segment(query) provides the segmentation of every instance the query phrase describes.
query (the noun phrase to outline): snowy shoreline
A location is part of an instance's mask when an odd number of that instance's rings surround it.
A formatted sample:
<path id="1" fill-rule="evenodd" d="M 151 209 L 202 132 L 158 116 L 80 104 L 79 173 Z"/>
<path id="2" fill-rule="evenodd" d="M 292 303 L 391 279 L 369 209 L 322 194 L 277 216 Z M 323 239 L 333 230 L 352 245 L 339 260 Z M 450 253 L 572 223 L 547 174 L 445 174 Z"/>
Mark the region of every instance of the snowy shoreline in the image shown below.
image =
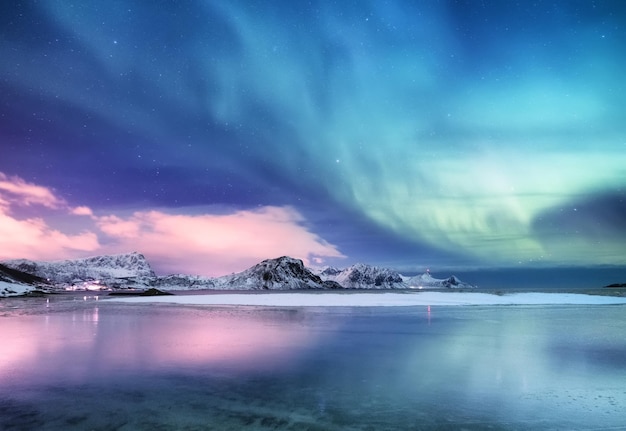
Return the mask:
<path id="1" fill-rule="evenodd" d="M 500 295 L 484 293 L 462 292 L 359 293 L 322 293 L 283 292 L 267 294 L 237 294 L 229 293 L 217 294 L 111 298 L 105 300 L 129 303 L 158 303 L 188 305 L 212 305 L 295 307 L 379 307 L 443 305 L 448 306 L 495 305 L 607 305 L 626 304 L 626 297 L 605 296 L 571 293 L 513 293 Z"/>

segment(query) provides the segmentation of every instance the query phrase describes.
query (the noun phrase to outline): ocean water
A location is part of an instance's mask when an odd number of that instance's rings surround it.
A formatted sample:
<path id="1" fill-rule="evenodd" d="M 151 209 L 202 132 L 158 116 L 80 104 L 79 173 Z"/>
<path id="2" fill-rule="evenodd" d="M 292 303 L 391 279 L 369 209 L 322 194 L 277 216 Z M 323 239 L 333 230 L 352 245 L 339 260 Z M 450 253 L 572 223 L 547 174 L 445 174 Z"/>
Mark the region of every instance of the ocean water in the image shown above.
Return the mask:
<path id="1" fill-rule="evenodd" d="M 626 306 L 519 306 L 307 308 L 212 307 L 113 303 L 94 296 L 64 295 L 56 297 L 0 300 L 0 430 L 485 430 L 581 430 L 626 429 Z"/>

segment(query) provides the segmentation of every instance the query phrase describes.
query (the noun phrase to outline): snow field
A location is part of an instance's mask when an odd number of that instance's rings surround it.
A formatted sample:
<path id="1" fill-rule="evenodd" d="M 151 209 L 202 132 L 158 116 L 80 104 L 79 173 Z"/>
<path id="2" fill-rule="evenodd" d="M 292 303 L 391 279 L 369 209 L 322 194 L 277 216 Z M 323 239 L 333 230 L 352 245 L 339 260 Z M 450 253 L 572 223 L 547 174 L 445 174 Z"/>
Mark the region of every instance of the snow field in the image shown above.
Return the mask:
<path id="1" fill-rule="evenodd" d="M 579 294 L 555 293 L 516 293 L 501 295 L 481 293 L 453 292 L 421 292 L 387 293 L 288 293 L 275 293 L 187 295 L 144 297 L 112 298 L 106 300 L 133 303 L 166 303 L 190 305 L 229 305 L 252 306 L 297 307 L 383 307 L 406 306 L 428 306 L 441 305 L 450 306 L 495 305 L 599 305 L 626 304 L 626 298 L 620 297 Z"/>

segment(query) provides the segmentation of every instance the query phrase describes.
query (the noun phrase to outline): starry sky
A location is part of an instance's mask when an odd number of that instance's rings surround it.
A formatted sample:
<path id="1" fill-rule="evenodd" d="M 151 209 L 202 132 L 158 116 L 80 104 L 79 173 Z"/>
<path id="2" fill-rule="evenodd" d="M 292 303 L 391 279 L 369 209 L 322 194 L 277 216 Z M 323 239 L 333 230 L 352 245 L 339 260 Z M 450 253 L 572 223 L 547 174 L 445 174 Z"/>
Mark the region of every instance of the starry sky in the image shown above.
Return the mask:
<path id="1" fill-rule="evenodd" d="M 145 254 L 157 272 L 220 275 L 244 269 L 266 258 L 289 254 L 315 266 L 345 266 L 357 262 L 394 267 L 404 273 L 467 273 L 469 282 L 510 274 L 518 279 L 581 281 L 581 274 L 596 274 L 588 283 L 626 281 L 626 3 L 622 1 L 387 0 L 331 1 L 88 1 L 49 0 L 2 2 L 0 17 L 0 258 L 62 259 L 137 250 Z"/>

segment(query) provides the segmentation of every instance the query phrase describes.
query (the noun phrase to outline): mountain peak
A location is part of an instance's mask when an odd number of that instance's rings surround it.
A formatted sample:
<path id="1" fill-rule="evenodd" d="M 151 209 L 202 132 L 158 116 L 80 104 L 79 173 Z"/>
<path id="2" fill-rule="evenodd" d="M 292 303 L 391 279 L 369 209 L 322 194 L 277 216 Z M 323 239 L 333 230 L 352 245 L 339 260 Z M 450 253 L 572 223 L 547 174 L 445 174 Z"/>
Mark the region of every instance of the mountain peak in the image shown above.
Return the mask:
<path id="1" fill-rule="evenodd" d="M 308 269 L 304 265 L 302 260 L 293 258 L 286 256 L 282 256 L 278 258 L 265 260 L 254 266 L 246 270 L 236 274 L 220 277 L 216 281 L 216 287 L 225 289 L 230 288 L 242 288 L 272 290 L 295 289 L 321 289 L 327 287 L 319 276 L 315 275 Z"/>

